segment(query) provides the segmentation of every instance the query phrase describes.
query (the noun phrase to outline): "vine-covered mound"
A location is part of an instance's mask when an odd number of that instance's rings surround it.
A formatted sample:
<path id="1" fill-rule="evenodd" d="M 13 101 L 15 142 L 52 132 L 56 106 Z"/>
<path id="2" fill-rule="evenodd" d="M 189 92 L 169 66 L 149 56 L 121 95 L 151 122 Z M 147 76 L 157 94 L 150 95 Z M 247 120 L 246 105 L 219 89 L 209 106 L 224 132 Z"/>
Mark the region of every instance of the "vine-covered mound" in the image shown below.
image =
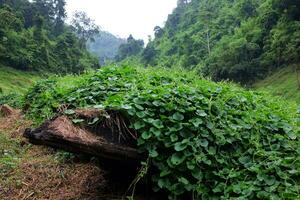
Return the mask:
<path id="1" fill-rule="evenodd" d="M 133 128 L 139 133 L 138 144 L 141 151 L 148 152 L 155 169 L 152 178 L 156 185 L 155 190 L 164 190 L 168 192 L 170 199 L 294 199 L 300 195 L 300 174 L 299 115 L 292 108 L 268 97 L 225 83 L 215 83 L 205 80 L 201 80 L 191 73 L 177 71 L 153 69 L 137 69 L 129 67 L 106 67 L 94 73 L 88 73 L 81 76 L 60 78 L 54 78 L 37 83 L 26 95 L 24 107 L 28 116 L 33 118 L 40 122 L 52 116 L 63 107 L 68 107 L 68 114 L 72 113 L 73 108 L 90 107 L 121 110 L 124 116 L 130 120 Z M 82 122 L 79 118 L 76 122 Z"/>

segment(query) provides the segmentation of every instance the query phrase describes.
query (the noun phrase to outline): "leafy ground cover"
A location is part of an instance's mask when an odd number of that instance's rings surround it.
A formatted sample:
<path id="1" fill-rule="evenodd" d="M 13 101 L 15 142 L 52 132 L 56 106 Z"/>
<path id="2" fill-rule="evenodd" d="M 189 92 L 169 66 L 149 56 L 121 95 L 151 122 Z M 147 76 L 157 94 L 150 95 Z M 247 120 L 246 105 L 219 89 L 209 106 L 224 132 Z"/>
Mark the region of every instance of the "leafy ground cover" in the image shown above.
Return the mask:
<path id="1" fill-rule="evenodd" d="M 26 93 L 23 107 L 28 117 L 33 119 L 37 125 L 44 120 L 50 118 L 63 108 L 64 112 L 71 116 L 75 108 L 91 107 L 101 109 L 112 109 L 121 111 L 125 117 L 131 120 L 131 126 L 140 134 L 137 142 L 141 151 L 148 153 L 152 164 L 155 168 L 152 179 L 155 184 L 154 191 L 163 190 L 169 192 L 169 199 L 294 199 L 299 196 L 300 184 L 299 112 L 293 104 L 284 103 L 275 98 L 252 91 L 247 91 L 227 83 L 215 83 L 200 79 L 195 74 L 181 71 L 158 69 L 143 69 L 128 67 L 105 67 L 96 72 L 92 72 L 79 76 L 63 78 L 53 78 L 39 82 Z M 82 119 L 75 119 L 74 123 L 97 124 L 102 118 L 96 118 L 91 122 L 86 122 Z"/>

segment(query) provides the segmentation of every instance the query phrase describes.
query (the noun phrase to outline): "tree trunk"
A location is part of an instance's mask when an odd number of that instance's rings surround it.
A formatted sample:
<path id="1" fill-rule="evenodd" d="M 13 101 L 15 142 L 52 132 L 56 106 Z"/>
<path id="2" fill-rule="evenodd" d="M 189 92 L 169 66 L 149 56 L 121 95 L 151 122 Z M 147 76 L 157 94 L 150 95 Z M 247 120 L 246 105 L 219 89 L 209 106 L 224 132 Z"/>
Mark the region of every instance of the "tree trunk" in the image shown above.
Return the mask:
<path id="1" fill-rule="evenodd" d="M 207 29 L 207 42 L 208 54 L 210 57 L 211 54 L 210 41 L 209 29 Z"/>
<path id="2" fill-rule="evenodd" d="M 299 67 L 298 63 L 296 64 L 294 64 L 295 73 L 296 73 L 297 82 L 297 86 L 300 91 L 300 84 L 299 71 Z"/>
<path id="3" fill-rule="evenodd" d="M 122 144 L 117 142 L 113 142 L 107 138 L 107 134 L 113 137 L 113 133 L 109 129 L 97 130 L 97 134 L 93 133 L 90 131 L 73 125 L 73 123 L 68 118 L 64 116 L 60 116 L 46 122 L 40 127 L 34 130 L 28 129 L 24 132 L 24 137 L 28 138 L 31 143 L 39 145 L 44 145 L 76 153 L 82 153 L 110 160 L 119 161 L 123 163 L 136 163 L 140 161 L 142 157 L 138 152 L 138 150 L 130 145 Z M 104 134 L 98 134 L 102 132 Z"/>

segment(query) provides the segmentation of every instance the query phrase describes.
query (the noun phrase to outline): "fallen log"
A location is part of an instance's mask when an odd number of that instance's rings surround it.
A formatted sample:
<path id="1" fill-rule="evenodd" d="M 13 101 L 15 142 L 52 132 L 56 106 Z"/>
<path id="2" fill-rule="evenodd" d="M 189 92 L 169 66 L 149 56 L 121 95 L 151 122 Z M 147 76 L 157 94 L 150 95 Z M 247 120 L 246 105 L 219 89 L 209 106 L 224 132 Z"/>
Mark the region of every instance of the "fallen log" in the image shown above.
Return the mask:
<path id="1" fill-rule="evenodd" d="M 44 145 L 76 153 L 83 153 L 102 158 L 116 161 L 120 161 L 123 163 L 139 162 L 142 158 L 137 149 L 131 146 L 126 146 L 126 144 L 113 141 L 108 137 L 109 135 L 113 136 L 114 133 L 110 130 L 106 128 L 101 129 L 94 133 L 84 128 L 75 126 L 69 118 L 65 116 L 57 116 L 51 120 L 47 121 L 37 129 L 26 129 L 24 133 L 24 137 L 28 138 L 30 143 L 40 145 Z"/>

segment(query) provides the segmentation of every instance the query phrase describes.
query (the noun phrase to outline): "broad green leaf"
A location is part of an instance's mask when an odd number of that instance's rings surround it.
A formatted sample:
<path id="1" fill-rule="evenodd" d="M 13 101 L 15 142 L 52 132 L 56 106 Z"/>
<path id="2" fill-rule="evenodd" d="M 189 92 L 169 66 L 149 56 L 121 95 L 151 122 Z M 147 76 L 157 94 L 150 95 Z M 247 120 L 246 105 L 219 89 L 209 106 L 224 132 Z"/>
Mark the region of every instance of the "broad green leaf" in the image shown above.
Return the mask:
<path id="1" fill-rule="evenodd" d="M 206 148 L 206 146 L 207 148 L 209 143 L 207 139 L 200 139 L 199 143 L 200 143 L 201 146 Z"/>
<path id="2" fill-rule="evenodd" d="M 203 179 L 203 175 L 202 171 L 198 168 L 195 168 L 192 172 L 192 176 L 195 178 L 199 181 L 201 181 Z"/>
<path id="3" fill-rule="evenodd" d="M 207 115 L 207 113 L 203 110 L 198 110 L 197 109 L 196 114 L 201 117 L 206 117 Z"/>
<path id="4" fill-rule="evenodd" d="M 196 161 L 194 160 L 190 160 L 192 161 L 188 161 L 187 163 L 187 167 L 190 171 L 191 170 L 195 169 L 196 165 Z"/>
<path id="5" fill-rule="evenodd" d="M 75 111 L 71 109 L 68 109 L 64 111 L 64 114 L 68 115 L 72 115 L 75 114 Z"/>
<path id="6" fill-rule="evenodd" d="M 184 118 L 185 117 L 181 114 L 177 112 L 174 114 L 173 114 L 172 118 L 177 121 L 182 121 Z"/>
<path id="7" fill-rule="evenodd" d="M 216 153 L 216 148 L 211 146 L 211 148 L 210 146 L 208 150 L 207 150 L 210 156 L 211 155 L 215 155 Z"/>
<path id="8" fill-rule="evenodd" d="M 145 127 L 145 123 L 141 121 L 136 121 L 138 122 L 134 123 L 134 127 L 137 131 L 138 130 L 142 128 Z"/>
<path id="9" fill-rule="evenodd" d="M 276 180 L 277 179 L 273 176 L 271 176 L 265 175 L 264 178 L 265 183 L 270 186 L 275 184 Z"/>
<path id="10" fill-rule="evenodd" d="M 184 185 L 188 185 L 189 183 L 189 182 L 186 178 L 182 177 L 181 177 L 177 180 L 180 182 L 184 184 Z"/>
<path id="11" fill-rule="evenodd" d="M 144 102 L 144 101 L 138 98 L 134 98 L 136 99 L 133 99 L 133 102 L 136 104 L 143 104 Z"/>
<path id="12" fill-rule="evenodd" d="M 263 191 L 259 191 L 257 194 L 257 197 L 260 199 L 268 199 L 270 196 L 271 195 L 267 192 Z"/>
<path id="13" fill-rule="evenodd" d="M 290 132 L 287 133 L 287 134 L 291 140 L 296 140 L 297 139 L 297 135 L 294 133 L 290 131 Z"/>
<path id="14" fill-rule="evenodd" d="M 171 159 L 171 163 L 176 166 L 177 165 L 181 164 L 185 159 L 185 158 L 184 154 L 180 153 L 176 153 L 172 155 Z"/>
<path id="15" fill-rule="evenodd" d="M 157 107 L 161 106 L 161 102 L 159 101 L 154 101 L 153 104 L 154 105 Z"/>
<path id="16" fill-rule="evenodd" d="M 176 142 L 178 140 L 178 136 L 176 134 L 172 134 L 170 137 L 172 142 Z"/>
<path id="17" fill-rule="evenodd" d="M 199 125 L 203 124 L 203 120 L 199 118 L 195 118 L 197 119 L 194 119 L 191 121 L 193 125 L 197 128 L 199 127 Z"/>
<path id="18" fill-rule="evenodd" d="M 136 104 L 135 103 L 135 107 L 140 110 L 144 110 L 144 107 L 140 106 L 142 105 Z"/>
<path id="19" fill-rule="evenodd" d="M 186 149 L 188 145 L 187 143 L 177 142 L 174 147 L 175 150 L 179 152 L 180 151 L 182 151 Z"/>
<path id="20" fill-rule="evenodd" d="M 146 140 L 149 140 L 147 139 L 151 138 L 152 135 L 151 132 L 147 131 L 144 131 L 142 134 L 142 138 Z"/>
<path id="21" fill-rule="evenodd" d="M 240 163 L 245 165 L 252 162 L 251 158 L 248 156 L 243 156 L 245 157 L 241 157 L 238 159 Z"/>
<path id="22" fill-rule="evenodd" d="M 142 111 L 141 112 L 137 112 L 136 115 L 140 118 L 144 118 L 146 115 L 146 113 Z"/>
<path id="23" fill-rule="evenodd" d="M 97 109 L 101 109 L 101 110 L 105 109 L 105 106 L 103 105 L 94 105 L 93 108 Z"/>
<path id="24" fill-rule="evenodd" d="M 159 129 L 163 128 L 164 127 L 162 121 L 161 121 L 157 119 L 158 120 L 153 120 L 153 122 L 152 122 L 155 127 Z"/>
<path id="25" fill-rule="evenodd" d="M 209 128 L 211 130 L 213 130 L 214 126 L 214 124 L 210 122 L 209 121 L 206 125 L 208 129 Z"/>
<path id="26" fill-rule="evenodd" d="M 86 120 L 80 119 L 74 119 L 72 120 L 73 122 L 74 123 L 76 124 L 84 122 Z"/>
<path id="27" fill-rule="evenodd" d="M 168 184 L 169 186 L 167 179 L 165 178 L 160 178 L 157 182 L 157 183 L 160 189 L 161 187 L 161 189 L 164 188 L 168 187 Z"/>
<path id="28" fill-rule="evenodd" d="M 171 174 L 171 171 L 168 169 L 164 169 L 166 170 L 161 171 L 160 176 L 161 177 L 167 176 L 167 175 Z"/>
<path id="29" fill-rule="evenodd" d="M 89 125 L 93 125 L 97 123 L 100 119 L 97 117 L 93 119 L 93 121 L 88 123 Z"/>
<path id="30" fill-rule="evenodd" d="M 161 131 L 160 130 L 153 127 L 151 127 L 150 130 L 156 137 L 159 137 L 161 135 Z"/>
<path id="31" fill-rule="evenodd" d="M 158 156 L 159 155 L 157 151 L 155 149 L 151 149 L 149 152 L 149 156 L 152 158 L 154 158 Z"/>

